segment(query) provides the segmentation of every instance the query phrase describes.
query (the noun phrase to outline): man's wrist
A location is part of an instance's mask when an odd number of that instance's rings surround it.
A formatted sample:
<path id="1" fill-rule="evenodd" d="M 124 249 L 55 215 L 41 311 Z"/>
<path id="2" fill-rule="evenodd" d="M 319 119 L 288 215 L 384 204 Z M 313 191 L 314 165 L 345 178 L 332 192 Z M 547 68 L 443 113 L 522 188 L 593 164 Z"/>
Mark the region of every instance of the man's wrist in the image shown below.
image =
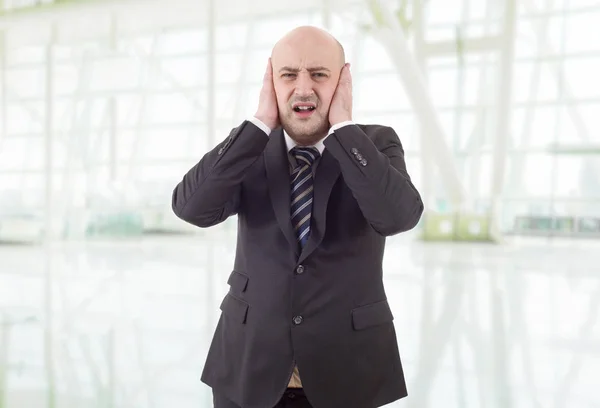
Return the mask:
<path id="1" fill-rule="evenodd" d="M 330 134 L 334 132 L 336 130 L 349 125 L 353 125 L 355 124 L 354 121 L 350 120 L 346 120 L 346 121 L 339 122 L 331 126 L 328 134 Z"/>
<path id="2" fill-rule="evenodd" d="M 264 121 L 255 116 L 249 118 L 249 121 L 256 125 L 258 127 L 262 130 L 268 135 L 270 135 L 272 128 L 266 124 L 265 125 Z"/>

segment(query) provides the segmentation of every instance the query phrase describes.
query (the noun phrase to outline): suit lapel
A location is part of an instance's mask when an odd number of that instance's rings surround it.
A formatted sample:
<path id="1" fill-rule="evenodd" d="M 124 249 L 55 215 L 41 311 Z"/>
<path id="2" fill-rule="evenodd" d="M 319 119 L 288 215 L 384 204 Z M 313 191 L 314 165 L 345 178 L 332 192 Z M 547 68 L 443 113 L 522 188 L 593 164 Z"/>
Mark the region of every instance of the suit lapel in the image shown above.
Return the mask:
<path id="1" fill-rule="evenodd" d="M 300 255 L 299 262 L 301 262 L 313 252 L 322 241 L 325 234 L 326 224 L 326 213 L 328 201 L 334 184 L 341 172 L 339 165 L 333 156 L 325 148 L 317 168 L 314 183 L 314 194 L 312 216 L 310 236 L 306 245 Z"/>
<path id="2" fill-rule="evenodd" d="M 287 154 L 287 150 L 282 129 L 277 129 L 272 132 L 266 148 L 264 157 L 272 206 L 279 225 L 284 235 L 296 252 L 297 257 L 299 254 L 299 246 L 295 236 L 291 222 L 290 206 L 291 182 L 290 178 L 289 161 Z"/>

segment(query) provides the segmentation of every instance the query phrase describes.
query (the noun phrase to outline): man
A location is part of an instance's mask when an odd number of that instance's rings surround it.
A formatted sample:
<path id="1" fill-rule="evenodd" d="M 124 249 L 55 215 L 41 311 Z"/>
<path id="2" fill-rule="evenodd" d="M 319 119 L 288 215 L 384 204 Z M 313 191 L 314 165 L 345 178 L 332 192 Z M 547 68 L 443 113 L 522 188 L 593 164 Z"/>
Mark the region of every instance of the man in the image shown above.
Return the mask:
<path id="1" fill-rule="evenodd" d="M 407 395 L 391 312 L 382 283 L 382 265 L 385 237 L 414 228 L 423 212 L 423 203 L 406 170 L 403 148 L 397 135 L 390 127 L 353 124 L 351 76 L 341 45 L 328 33 L 313 27 L 298 27 L 280 40 L 274 47 L 264 77 L 256 115 L 232 130 L 228 137 L 200 160 L 174 189 L 172 206 L 176 216 L 203 229 L 218 224 L 234 214 L 238 215 L 238 238 L 234 269 L 229 278 L 230 289 L 221 303 L 221 314 L 201 379 L 213 388 L 215 408 L 270 408 L 274 407 L 371 408 L 389 403 Z"/>

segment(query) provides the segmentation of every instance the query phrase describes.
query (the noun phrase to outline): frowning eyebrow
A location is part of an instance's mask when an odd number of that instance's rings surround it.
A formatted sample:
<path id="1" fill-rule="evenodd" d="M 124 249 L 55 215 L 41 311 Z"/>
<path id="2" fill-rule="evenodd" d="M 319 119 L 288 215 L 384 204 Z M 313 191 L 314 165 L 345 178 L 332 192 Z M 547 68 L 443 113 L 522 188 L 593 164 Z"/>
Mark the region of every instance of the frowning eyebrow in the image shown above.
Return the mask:
<path id="1" fill-rule="evenodd" d="M 280 68 L 279 72 L 292 72 L 296 73 L 300 71 L 300 69 L 296 67 L 292 67 L 287 66 Z M 307 71 L 312 72 L 321 71 L 325 71 L 329 72 L 331 71 L 327 68 L 322 66 L 316 66 L 318 67 L 313 67 L 307 68 Z"/>

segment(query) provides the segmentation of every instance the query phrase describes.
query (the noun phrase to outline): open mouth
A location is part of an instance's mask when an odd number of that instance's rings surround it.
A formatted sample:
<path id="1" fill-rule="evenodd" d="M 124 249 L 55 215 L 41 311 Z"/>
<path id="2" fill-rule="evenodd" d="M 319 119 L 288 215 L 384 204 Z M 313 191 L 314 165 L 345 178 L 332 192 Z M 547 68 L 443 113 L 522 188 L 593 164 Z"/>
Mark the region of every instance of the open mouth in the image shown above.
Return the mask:
<path id="1" fill-rule="evenodd" d="M 309 104 L 298 104 L 293 107 L 293 110 L 298 113 L 303 112 L 311 112 L 315 110 L 316 108 L 316 106 Z"/>

